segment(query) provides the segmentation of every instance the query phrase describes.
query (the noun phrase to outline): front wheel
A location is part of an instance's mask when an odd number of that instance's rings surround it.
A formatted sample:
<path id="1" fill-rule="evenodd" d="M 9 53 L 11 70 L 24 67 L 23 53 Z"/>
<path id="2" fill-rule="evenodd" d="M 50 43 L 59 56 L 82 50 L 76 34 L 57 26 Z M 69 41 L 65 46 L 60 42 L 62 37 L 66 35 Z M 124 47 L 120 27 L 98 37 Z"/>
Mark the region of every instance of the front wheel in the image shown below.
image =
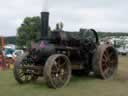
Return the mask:
<path id="1" fill-rule="evenodd" d="M 68 84 L 69 80 L 70 82 L 71 74 L 71 64 L 67 56 L 60 54 L 55 54 L 57 55 L 53 55 L 49 57 L 45 65 L 44 70 L 44 76 L 49 87 L 57 89 L 55 88 L 61 88 Z"/>
<path id="2" fill-rule="evenodd" d="M 27 54 L 25 54 L 21 56 L 17 58 L 17 59 L 14 66 L 14 70 L 13 71 L 15 80 L 20 84 L 29 83 L 30 81 L 34 81 L 37 80 L 38 76 L 33 75 L 35 74 L 31 74 L 28 72 L 32 70 L 30 70 L 25 68 L 25 66 L 26 66 L 30 65 L 27 63 L 26 57 L 27 59 Z"/>

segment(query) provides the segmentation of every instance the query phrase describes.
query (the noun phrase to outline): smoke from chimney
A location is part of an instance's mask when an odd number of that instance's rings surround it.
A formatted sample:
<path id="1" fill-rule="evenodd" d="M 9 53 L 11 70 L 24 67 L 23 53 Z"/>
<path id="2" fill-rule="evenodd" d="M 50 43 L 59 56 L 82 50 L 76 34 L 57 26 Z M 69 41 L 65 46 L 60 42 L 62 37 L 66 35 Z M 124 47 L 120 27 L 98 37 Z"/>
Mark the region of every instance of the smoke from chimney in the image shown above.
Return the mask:
<path id="1" fill-rule="evenodd" d="M 42 12 L 48 12 L 48 0 L 43 0 L 43 7 Z"/>

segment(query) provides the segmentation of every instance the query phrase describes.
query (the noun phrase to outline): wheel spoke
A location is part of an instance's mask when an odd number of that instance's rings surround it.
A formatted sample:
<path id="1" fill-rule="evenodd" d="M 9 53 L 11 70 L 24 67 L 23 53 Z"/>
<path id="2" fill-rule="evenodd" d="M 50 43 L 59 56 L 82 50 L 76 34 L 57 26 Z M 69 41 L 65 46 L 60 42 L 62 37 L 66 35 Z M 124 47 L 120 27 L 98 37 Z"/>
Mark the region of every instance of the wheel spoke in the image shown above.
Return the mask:
<path id="1" fill-rule="evenodd" d="M 104 71 L 104 75 L 107 77 L 110 69 L 108 68 Z"/>
<path id="2" fill-rule="evenodd" d="M 108 59 L 106 55 L 104 53 L 103 58 L 106 62 L 107 60 Z"/>
<path id="3" fill-rule="evenodd" d="M 59 68 L 60 66 L 60 68 L 64 68 L 64 67 L 67 62 L 65 61 L 64 63 L 60 64 Z"/>
<path id="4" fill-rule="evenodd" d="M 105 55 L 108 56 L 109 56 L 109 51 L 108 47 L 105 51 Z"/>
<path id="5" fill-rule="evenodd" d="M 59 65 L 55 60 L 54 62 L 53 69 L 55 66 L 55 69 L 58 73 L 59 69 L 59 66 L 57 65 Z"/>
<path id="6" fill-rule="evenodd" d="M 110 53 L 109 56 L 111 58 L 113 58 L 113 53 Z"/>
<path id="7" fill-rule="evenodd" d="M 61 63 L 61 58 L 60 57 L 58 58 L 57 59 L 56 61 L 59 66 Z"/>
<path id="8" fill-rule="evenodd" d="M 104 70 L 104 74 L 106 74 L 109 70 L 109 68 L 108 68 Z"/>
<path id="9" fill-rule="evenodd" d="M 24 73 L 19 73 L 19 77 L 23 77 L 24 75 Z"/>

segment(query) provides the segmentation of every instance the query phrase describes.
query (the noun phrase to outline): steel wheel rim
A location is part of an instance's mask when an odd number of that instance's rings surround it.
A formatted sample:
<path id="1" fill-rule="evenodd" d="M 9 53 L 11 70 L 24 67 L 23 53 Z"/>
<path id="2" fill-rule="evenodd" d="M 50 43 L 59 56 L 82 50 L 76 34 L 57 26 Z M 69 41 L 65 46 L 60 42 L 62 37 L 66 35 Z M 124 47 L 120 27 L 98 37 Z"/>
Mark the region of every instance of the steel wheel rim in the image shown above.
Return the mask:
<path id="1" fill-rule="evenodd" d="M 65 83 L 69 77 L 68 74 L 70 73 L 69 70 L 68 66 L 69 62 L 70 61 L 66 60 L 68 59 L 63 56 L 61 56 L 57 57 L 53 62 L 53 65 L 51 69 L 51 80 L 53 85 L 58 88 L 62 87 Z"/>
<path id="2" fill-rule="evenodd" d="M 101 60 L 100 65 L 100 69 L 102 76 L 106 79 L 111 78 L 116 71 L 117 67 L 117 62 L 118 64 L 117 60 L 118 62 L 117 58 L 117 54 L 116 51 L 113 47 L 109 46 L 110 47 L 105 48 L 102 54 L 101 53 L 101 57 L 100 62 Z"/>
<path id="3" fill-rule="evenodd" d="M 27 74 L 27 71 L 30 71 L 28 69 L 24 69 L 24 65 L 25 66 L 29 65 L 27 64 L 26 63 L 22 61 L 20 64 L 15 66 L 16 68 L 15 67 L 16 73 L 18 77 L 22 82 L 22 83 L 26 83 L 30 81 L 31 81 L 32 77 L 30 74 Z"/>

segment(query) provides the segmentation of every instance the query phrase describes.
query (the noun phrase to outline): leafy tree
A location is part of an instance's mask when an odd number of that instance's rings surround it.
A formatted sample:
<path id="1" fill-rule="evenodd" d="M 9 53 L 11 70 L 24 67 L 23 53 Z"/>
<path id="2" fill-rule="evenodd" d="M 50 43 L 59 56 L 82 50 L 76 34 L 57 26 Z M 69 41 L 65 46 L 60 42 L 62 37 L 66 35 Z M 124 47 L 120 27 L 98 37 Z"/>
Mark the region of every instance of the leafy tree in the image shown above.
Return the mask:
<path id="1" fill-rule="evenodd" d="M 39 39 L 40 37 L 41 22 L 40 17 L 38 16 L 36 17 L 26 17 L 21 25 L 17 30 L 17 39 L 16 37 L 17 45 L 20 46 L 25 46 L 29 47 L 32 40 L 33 41 Z"/>

